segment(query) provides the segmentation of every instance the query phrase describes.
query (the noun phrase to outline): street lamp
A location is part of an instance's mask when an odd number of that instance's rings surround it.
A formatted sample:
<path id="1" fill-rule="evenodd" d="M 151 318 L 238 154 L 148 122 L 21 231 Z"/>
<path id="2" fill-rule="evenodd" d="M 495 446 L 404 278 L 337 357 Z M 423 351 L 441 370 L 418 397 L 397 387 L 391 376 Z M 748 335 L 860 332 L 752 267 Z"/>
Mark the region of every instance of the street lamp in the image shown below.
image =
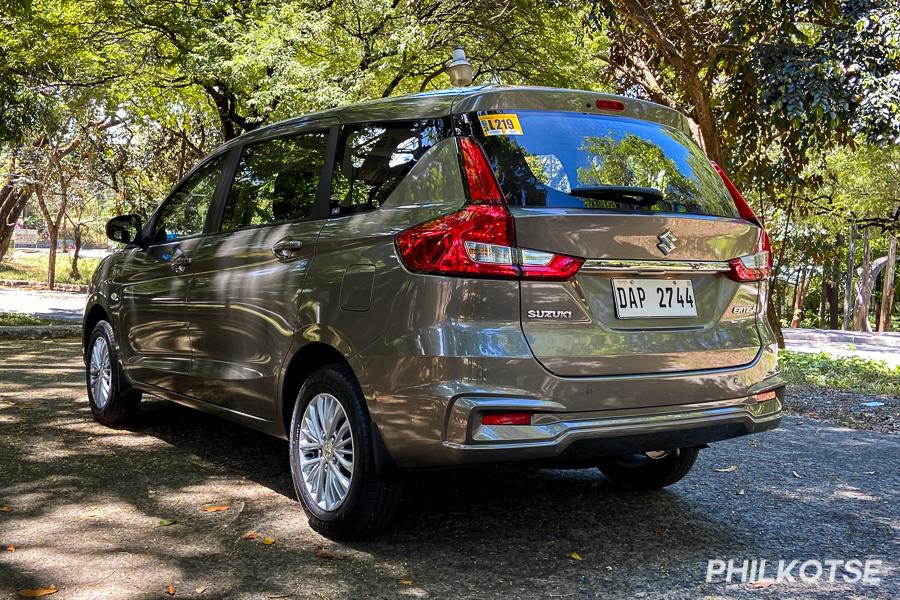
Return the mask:
<path id="1" fill-rule="evenodd" d="M 453 87 L 464 87 L 470 85 L 473 78 L 473 70 L 471 64 L 467 61 L 464 50 L 461 46 L 457 45 L 453 51 L 452 55 L 452 59 L 446 70 Z"/>

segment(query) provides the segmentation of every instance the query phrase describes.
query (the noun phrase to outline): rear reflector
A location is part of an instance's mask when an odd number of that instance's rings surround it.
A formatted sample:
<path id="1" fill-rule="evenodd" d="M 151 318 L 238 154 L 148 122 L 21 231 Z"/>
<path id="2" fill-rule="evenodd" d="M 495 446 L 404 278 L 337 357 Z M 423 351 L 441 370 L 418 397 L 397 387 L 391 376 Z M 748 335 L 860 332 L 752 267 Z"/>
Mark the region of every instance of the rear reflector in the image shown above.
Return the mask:
<path id="1" fill-rule="evenodd" d="M 773 264 L 773 259 L 770 238 L 753 211 L 742 195 L 721 167 L 713 161 L 709 161 L 719 175 L 731 196 L 741 218 L 759 227 L 759 232 L 756 245 L 753 254 L 733 259 L 729 262 L 732 268 L 729 276 L 736 281 L 757 281 L 765 279 L 770 275 Z"/>
<path id="2" fill-rule="evenodd" d="M 759 403 L 766 402 L 777 398 L 777 393 L 774 391 L 769 391 L 756 394 L 755 397 L 756 402 Z"/>
<path id="3" fill-rule="evenodd" d="M 395 236 L 400 257 L 405 266 L 413 272 L 443 275 L 552 281 L 565 281 L 576 275 L 584 260 L 573 256 L 516 248 L 513 220 L 492 170 L 478 142 L 471 138 L 461 136 L 459 140 L 463 172 L 469 192 L 468 203 L 460 210 L 409 228 Z"/>
<path id="4" fill-rule="evenodd" d="M 531 414 L 522 412 L 511 412 L 509 413 L 493 413 L 485 414 L 482 419 L 482 425 L 531 425 Z"/>

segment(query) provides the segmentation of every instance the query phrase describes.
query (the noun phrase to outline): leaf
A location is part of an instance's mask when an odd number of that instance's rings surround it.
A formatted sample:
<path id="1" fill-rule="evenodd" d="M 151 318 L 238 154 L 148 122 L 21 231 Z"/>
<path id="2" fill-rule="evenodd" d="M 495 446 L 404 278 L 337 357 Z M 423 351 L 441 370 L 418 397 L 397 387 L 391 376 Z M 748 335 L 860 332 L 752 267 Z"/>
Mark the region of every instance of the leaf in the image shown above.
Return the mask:
<path id="1" fill-rule="evenodd" d="M 792 475 L 796 478 L 802 478 L 802 477 L 795 469 L 793 472 L 792 470 Z"/>
<path id="2" fill-rule="evenodd" d="M 174 519 L 160 519 L 158 523 L 158 526 L 164 527 L 172 525 L 178 522 Z"/>
<path id="3" fill-rule="evenodd" d="M 763 580 L 758 580 L 751 583 L 751 588 L 756 589 L 764 589 L 774 585 L 775 581 L 771 579 L 761 579 Z"/>
<path id="4" fill-rule="evenodd" d="M 734 472 L 738 469 L 736 465 L 732 465 L 724 468 L 717 468 L 713 469 L 717 472 L 724 473 L 729 473 Z"/>
<path id="5" fill-rule="evenodd" d="M 25 589 L 19 590 L 18 593 L 21 597 L 28 597 L 30 598 L 48 596 L 56 593 L 60 590 L 53 585 L 41 588 Z"/>
<path id="6" fill-rule="evenodd" d="M 322 558 L 332 560 L 341 560 L 342 558 L 323 547 L 319 547 L 317 550 L 317 555 Z"/>
<path id="7" fill-rule="evenodd" d="M 242 535 L 241 538 L 245 540 L 254 540 L 258 539 L 259 535 L 257 531 L 253 530 L 251 530 Z"/>
<path id="8" fill-rule="evenodd" d="M 262 543 L 266 545 L 270 545 L 274 544 L 276 540 L 273 538 L 269 537 L 265 537 L 264 539 L 263 537 Z"/>
<path id="9" fill-rule="evenodd" d="M 221 512 L 228 511 L 231 507 L 227 503 L 223 505 L 214 505 L 203 507 L 203 512 Z"/>
<path id="10" fill-rule="evenodd" d="M 176 593 L 176 587 L 173 585 L 168 585 L 165 589 L 165 593 L 170 596 L 174 596 Z"/>
<path id="11" fill-rule="evenodd" d="M 566 554 L 567 557 L 573 560 L 577 561 L 581 561 L 583 560 L 582 556 L 576 551 L 574 550 Z"/>
<path id="12" fill-rule="evenodd" d="M 9 513 L 13 511 L 13 509 L 9 506 L 8 505 L 0 507 L 0 512 L 7 513 Z"/>
<path id="13" fill-rule="evenodd" d="M 399 582 L 400 584 L 408 586 L 413 584 L 414 580 L 412 579 L 400 579 Z"/>
<path id="14" fill-rule="evenodd" d="M 9 552 L 14 552 L 16 551 L 16 547 L 12 544 L 8 544 L 5 549 Z"/>
<path id="15" fill-rule="evenodd" d="M 207 587 L 205 586 L 199 586 L 195 588 L 195 592 L 198 594 L 203 594 L 207 589 Z"/>

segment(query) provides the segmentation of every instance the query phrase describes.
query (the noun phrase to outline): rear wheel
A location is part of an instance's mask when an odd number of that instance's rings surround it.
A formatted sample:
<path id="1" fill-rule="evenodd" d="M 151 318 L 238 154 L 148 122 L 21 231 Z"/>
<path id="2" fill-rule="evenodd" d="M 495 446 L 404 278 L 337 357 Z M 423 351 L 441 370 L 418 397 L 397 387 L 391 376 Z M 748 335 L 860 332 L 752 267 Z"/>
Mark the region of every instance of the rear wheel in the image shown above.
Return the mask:
<path id="1" fill-rule="evenodd" d="M 296 492 L 313 529 L 325 536 L 337 539 L 351 539 L 371 534 L 387 526 L 396 511 L 400 499 L 401 483 L 397 480 L 383 477 L 377 472 L 373 448 L 372 425 L 361 390 L 351 371 L 345 365 L 331 365 L 314 372 L 302 387 L 294 408 L 290 433 L 290 452 L 292 476 Z"/>
<path id="2" fill-rule="evenodd" d="M 86 378 L 88 397 L 91 410 L 96 420 L 105 425 L 117 425 L 132 419 L 138 412 L 141 399 L 141 392 L 130 389 L 119 366 L 112 327 L 107 321 L 101 320 L 96 325 L 88 341 Z"/>
<path id="3" fill-rule="evenodd" d="M 675 483 L 685 477 L 692 467 L 699 453 L 699 448 L 683 448 L 662 453 L 652 452 L 644 454 L 636 454 L 599 467 L 602 473 L 612 482 L 627 489 L 638 491 L 646 491 L 657 490 Z"/>

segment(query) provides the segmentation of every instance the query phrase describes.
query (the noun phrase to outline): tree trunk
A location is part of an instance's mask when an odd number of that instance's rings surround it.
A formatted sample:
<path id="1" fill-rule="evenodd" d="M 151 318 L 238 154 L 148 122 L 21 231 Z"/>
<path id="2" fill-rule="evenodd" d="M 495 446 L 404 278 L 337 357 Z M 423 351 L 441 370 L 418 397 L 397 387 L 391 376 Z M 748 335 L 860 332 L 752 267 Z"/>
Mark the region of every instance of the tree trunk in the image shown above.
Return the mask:
<path id="1" fill-rule="evenodd" d="M 58 228 L 48 224 L 48 235 L 50 243 L 48 262 L 47 284 L 49 289 L 52 290 L 55 288 L 55 277 L 57 252 Z"/>
<path id="2" fill-rule="evenodd" d="M 766 303 L 766 317 L 772 330 L 775 335 L 777 343 L 779 348 L 784 349 L 785 345 L 783 332 L 782 330 L 778 313 L 775 307 L 776 293 L 770 293 L 768 296 L 768 300 Z M 766 285 L 774 286 L 774 280 L 770 280 Z"/>
<path id="3" fill-rule="evenodd" d="M 791 328 L 799 328 L 802 322 L 802 315 L 811 275 L 810 271 L 805 264 L 799 273 L 796 285 L 792 318 L 790 325 Z"/>
<path id="4" fill-rule="evenodd" d="M 821 285 L 818 318 L 818 329 L 825 329 L 826 319 L 826 300 L 829 286 L 827 278 L 823 270 Z"/>
<path id="5" fill-rule="evenodd" d="M 71 260 L 70 277 L 74 283 L 80 279 L 80 273 L 78 267 L 78 261 L 82 245 L 82 230 L 83 226 L 79 223 L 73 227 L 73 235 L 74 251 Z"/>
<path id="6" fill-rule="evenodd" d="M 839 283 L 841 280 L 841 264 L 839 256 L 835 254 L 831 262 L 831 274 L 828 286 L 829 316 L 829 328 L 833 330 L 839 329 Z M 836 239 L 836 248 L 842 247 L 844 243 L 843 235 L 838 233 Z"/>
<path id="7" fill-rule="evenodd" d="M 890 238 L 887 262 L 884 273 L 884 278 L 882 290 L 882 297 L 880 309 L 880 320 L 877 331 L 886 332 L 891 330 L 891 314 L 894 301 L 895 289 L 895 265 L 897 257 L 897 236 L 893 234 Z"/>
<path id="8" fill-rule="evenodd" d="M 869 232 L 869 228 L 864 228 L 863 233 L 863 251 L 861 267 L 862 272 L 857 299 L 854 322 L 854 329 L 857 331 L 870 331 L 868 317 L 871 294 L 870 273 L 870 255 Z"/>
<path id="9" fill-rule="evenodd" d="M 850 330 L 852 326 L 851 317 L 853 314 L 853 284 L 855 265 L 855 254 L 856 226 L 851 224 L 850 236 L 848 245 L 847 266 L 844 300 L 843 327 L 844 330 Z"/>

